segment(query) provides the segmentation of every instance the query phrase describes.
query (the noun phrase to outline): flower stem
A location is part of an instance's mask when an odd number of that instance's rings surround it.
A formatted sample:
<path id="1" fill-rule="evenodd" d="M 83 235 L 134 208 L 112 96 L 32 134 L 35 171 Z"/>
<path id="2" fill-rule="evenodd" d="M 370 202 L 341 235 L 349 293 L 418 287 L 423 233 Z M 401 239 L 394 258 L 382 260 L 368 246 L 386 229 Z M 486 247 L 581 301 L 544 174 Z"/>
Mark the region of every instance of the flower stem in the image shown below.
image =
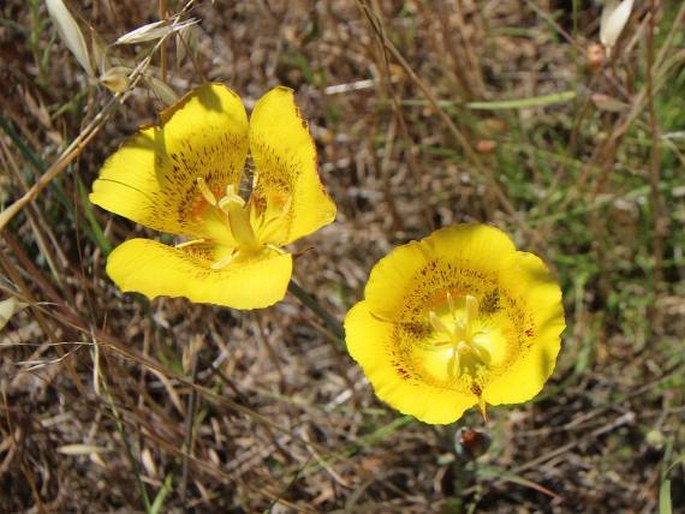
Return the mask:
<path id="1" fill-rule="evenodd" d="M 288 290 L 302 302 L 302 304 L 308 308 L 320 318 L 326 328 L 334 335 L 337 342 L 344 346 L 344 330 L 340 322 L 321 305 L 316 299 L 303 289 L 292 279 L 288 286 Z"/>

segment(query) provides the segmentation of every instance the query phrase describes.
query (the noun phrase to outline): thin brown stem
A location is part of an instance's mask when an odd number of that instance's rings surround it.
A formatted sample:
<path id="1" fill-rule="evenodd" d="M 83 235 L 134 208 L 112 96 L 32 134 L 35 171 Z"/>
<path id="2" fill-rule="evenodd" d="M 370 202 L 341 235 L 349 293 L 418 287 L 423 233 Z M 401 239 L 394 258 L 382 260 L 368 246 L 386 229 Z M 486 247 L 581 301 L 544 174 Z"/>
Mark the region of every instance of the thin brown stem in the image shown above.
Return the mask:
<path id="1" fill-rule="evenodd" d="M 429 231 L 434 230 L 434 214 L 422 183 L 422 179 L 415 156 L 416 146 L 411 139 L 397 93 L 391 82 L 390 62 L 387 50 L 386 37 L 376 6 L 370 6 L 362 1 L 362 9 L 378 38 L 382 60 L 382 79 L 381 83 L 385 83 L 386 88 L 389 93 L 399 132 L 406 145 L 405 152 L 407 159 L 407 164 L 415 182 L 421 202 L 424 221 Z"/>
<path id="2" fill-rule="evenodd" d="M 166 42 L 161 45 L 160 50 L 160 72 L 161 80 L 166 83 L 167 71 L 167 44 Z M 168 15 L 168 5 L 167 0 L 159 0 L 159 16 L 160 20 L 165 20 Z"/>
<path id="3" fill-rule="evenodd" d="M 655 52 L 654 43 L 655 20 L 657 11 L 656 0 L 650 0 L 650 10 L 646 42 L 647 62 L 646 85 L 648 115 L 651 139 L 651 147 L 649 177 L 653 230 L 652 237 L 652 249 L 654 261 L 653 277 L 656 288 L 663 281 L 663 249 L 664 243 L 663 238 L 667 223 L 663 213 L 663 205 L 659 187 L 661 179 L 660 174 L 660 163 L 661 159 L 660 144 L 660 131 L 654 103 L 654 76 L 655 72 L 654 59 Z"/>
<path id="4" fill-rule="evenodd" d="M 518 213 L 491 171 L 485 168 L 465 135 L 457 125 L 439 104 L 438 100 L 426 83 L 415 73 L 411 66 L 394 44 L 378 30 L 373 14 L 366 2 L 362 0 L 358 0 L 358 4 L 389 53 L 408 75 L 412 82 L 414 82 L 426 99 L 434 112 L 437 113 L 461 148 L 466 158 L 480 176 L 484 177 L 503 209 L 532 240 L 539 241 L 537 234 L 528 228 L 522 216 Z"/>

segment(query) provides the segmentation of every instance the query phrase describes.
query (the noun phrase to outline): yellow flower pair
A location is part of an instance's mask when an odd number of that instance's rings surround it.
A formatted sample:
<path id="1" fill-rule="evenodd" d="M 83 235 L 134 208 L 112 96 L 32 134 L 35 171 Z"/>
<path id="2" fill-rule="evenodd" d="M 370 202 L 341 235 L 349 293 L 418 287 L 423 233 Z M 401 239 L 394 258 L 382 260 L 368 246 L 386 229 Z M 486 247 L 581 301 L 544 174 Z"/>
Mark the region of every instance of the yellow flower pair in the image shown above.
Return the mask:
<path id="1" fill-rule="evenodd" d="M 337 209 L 322 186 L 317 169 L 315 146 L 288 88 L 276 87 L 257 101 L 249 120 L 239 96 L 221 84 L 208 84 L 197 88 L 161 115 L 161 126 L 142 129 L 106 161 L 89 197 L 93 203 L 147 227 L 185 238 L 173 247 L 148 239 L 130 239 L 115 249 L 108 258 L 107 273 L 123 291 L 137 291 L 151 298 L 161 295 L 186 297 L 193 301 L 219 304 L 240 309 L 263 308 L 283 299 L 292 271 L 292 256 L 281 248 L 333 221 Z M 497 229 L 481 225 L 458 225 L 436 231 L 426 239 L 399 247 L 375 265 L 365 291 L 365 299 L 352 308 L 344 321 L 348 350 L 365 372 L 379 397 L 389 404 L 428 423 L 451 423 L 467 409 L 477 405 L 485 416 L 486 405 L 524 402 L 538 393 L 553 370 L 565 324 L 559 286 L 541 260 L 532 254 L 517 252 L 509 238 Z M 255 167 L 251 184 L 244 183 L 243 172 L 249 157 Z"/>

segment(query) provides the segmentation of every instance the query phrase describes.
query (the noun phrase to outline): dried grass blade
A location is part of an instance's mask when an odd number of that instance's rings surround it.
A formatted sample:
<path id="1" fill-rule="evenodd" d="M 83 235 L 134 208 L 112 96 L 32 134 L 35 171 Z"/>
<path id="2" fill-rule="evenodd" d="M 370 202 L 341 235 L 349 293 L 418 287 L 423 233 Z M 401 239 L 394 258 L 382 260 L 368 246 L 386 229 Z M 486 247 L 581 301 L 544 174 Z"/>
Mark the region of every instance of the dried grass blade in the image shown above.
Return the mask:
<path id="1" fill-rule="evenodd" d="M 66 455 L 72 455 L 76 456 L 81 455 L 88 455 L 94 453 L 105 453 L 113 450 L 107 448 L 94 445 L 84 444 L 78 444 L 71 444 L 63 445 L 57 448 L 57 452 Z"/>
<path id="2" fill-rule="evenodd" d="M 27 303 L 21 302 L 14 297 L 11 297 L 6 300 L 0 301 L 0 330 L 2 330 L 11 318 L 13 316 L 29 305 Z"/>

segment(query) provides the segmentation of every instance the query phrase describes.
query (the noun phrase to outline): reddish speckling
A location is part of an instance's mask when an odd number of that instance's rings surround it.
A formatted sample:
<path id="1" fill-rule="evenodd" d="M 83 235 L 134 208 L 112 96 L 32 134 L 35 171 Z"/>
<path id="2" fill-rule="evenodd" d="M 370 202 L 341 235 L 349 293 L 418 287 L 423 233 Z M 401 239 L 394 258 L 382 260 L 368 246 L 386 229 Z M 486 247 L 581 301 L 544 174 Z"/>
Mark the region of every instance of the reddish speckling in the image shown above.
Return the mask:
<path id="1" fill-rule="evenodd" d="M 194 194 L 188 210 L 189 218 L 193 220 L 201 220 L 206 216 L 206 212 L 210 205 L 204 197 L 197 190 Z M 220 196 L 220 188 L 216 187 L 211 189 L 212 194 L 216 198 Z"/>
<path id="2" fill-rule="evenodd" d="M 206 209 L 209 205 L 203 198 L 195 199 L 195 201 L 191 204 L 190 213 L 190 218 L 194 220 L 198 220 L 203 218 L 205 213 Z"/>
<path id="3" fill-rule="evenodd" d="M 410 379 L 411 377 L 410 373 L 405 369 L 401 367 L 396 367 L 396 371 L 398 375 L 401 379 L 406 380 Z"/>
<path id="4" fill-rule="evenodd" d="M 470 388 L 472 393 L 477 396 L 480 397 L 482 393 L 482 389 L 481 388 L 479 385 L 474 383 L 475 384 L 472 384 Z"/>
<path id="5" fill-rule="evenodd" d="M 525 330 L 525 333 L 526 337 L 531 338 L 534 336 L 534 332 L 533 328 L 529 328 Z"/>
<path id="6" fill-rule="evenodd" d="M 455 287 L 445 287 L 432 294 L 427 298 L 423 301 L 426 310 L 436 310 L 443 306 L 447 304 L 448 293 L 454 298 L 459 297 L 463 292 Z"/>

